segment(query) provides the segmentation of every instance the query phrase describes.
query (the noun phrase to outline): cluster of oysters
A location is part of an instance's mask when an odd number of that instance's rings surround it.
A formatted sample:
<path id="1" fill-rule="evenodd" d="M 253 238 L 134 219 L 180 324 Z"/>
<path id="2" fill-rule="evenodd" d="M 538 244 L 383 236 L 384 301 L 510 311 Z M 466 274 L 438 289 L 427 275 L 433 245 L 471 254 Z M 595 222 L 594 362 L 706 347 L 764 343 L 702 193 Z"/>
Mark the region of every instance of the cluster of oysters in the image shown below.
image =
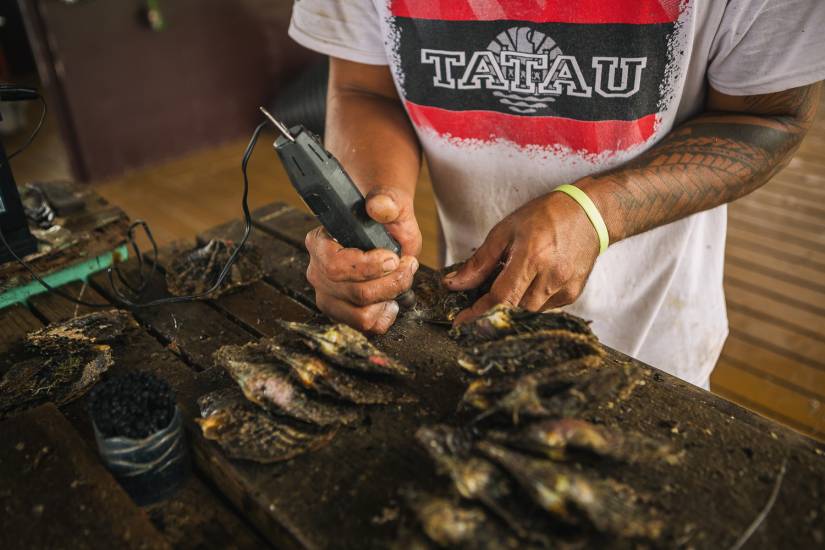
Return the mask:
<path id="1" fill-rule="evenodd" d="M 409 368 L 375 348 L 362 333 L 345 325 L 314 325 L 292 322 L 281 322 L 282 334 L 240 346 L 224 346 L 215 353 L 215 362 L 228 372 L 238 385 L 204 395 L 199 400 L 202 418 L 197 420 L 205 437 L 217 442 L 230 457 L 268 463 L 287 460 L 306 452 L 317 449 L 330 441 L 339 427 L 357 423 L 361 419 L 363 407 L 411 401 L 410 397 L 398 389 L 393 379 L 413 375 Z"/>
<path id="2" fill-rule="evenodd" d="M 0 378 L 0 419 L 18 414 L 48 402 L 61 406 L 82 397 L 114 363 L 111 346 L 128 328 L 136 325 L 129 314 L 122 311 L 113 310 L 92 313 L 30 333 L 18 348 L 10 352 L 1 362 L 11 362 Z"/>
<path id="3" fill-rule="evenodd" d="M 463 347 L 459 365 L 478 377 L 470 383 L 458 407 L 462 423 L 457 427 L 440 424 L 420 428 L 415 436 L 449 483 L 439 492 L 426 492 L 408 486 L 402 494 L 415 519 L 414 526 L 404 525 L 399 543 L 404 547 L 545 548 L 559 544 L 558 533 L 572 538 L 593 531 L 609 539 L 620 537 L 643 543 L 660 537 L 662 526 L 646 497 L 630 487 L 599 473 L 599 463 L 642 464 L 650 461 L 677 462 L 681 456 L 670 444 L 644 435 L 586 421 L 579 417 L 595 406 L 613 408 L 645 383 L 646 373 L 633 365 L 605 365 L 603 349 L 585 321 L 560 311 L 538 313 L 498 306 L 473 322 L 452 329 L 451 334 Z"/>

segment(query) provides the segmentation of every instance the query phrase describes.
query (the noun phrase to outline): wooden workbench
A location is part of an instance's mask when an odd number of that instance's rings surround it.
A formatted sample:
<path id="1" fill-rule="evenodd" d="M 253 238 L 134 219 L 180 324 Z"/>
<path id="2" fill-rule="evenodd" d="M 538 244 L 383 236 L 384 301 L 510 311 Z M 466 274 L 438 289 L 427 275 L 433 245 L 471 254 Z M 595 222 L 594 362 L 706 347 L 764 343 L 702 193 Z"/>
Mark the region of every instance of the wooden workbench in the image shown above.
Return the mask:
<path id="1" fill-rule="evenodd" d="M 287 462 L 268 466 L 227 459 L 218 446 L 203 438 L 193 420 L 198 411 L 194 401 L 204 392 L 233 383 L 223 371 L 212 366 L 212 353 L 223 345 L 244 343 L 277 331 L 276 319 L 308 321 L 317 318 L 312 292 L 304 277 L 307 261 L 302 239 L 315 220 L 291 207 L 275 204 L 254 211 L 255 227 L 250 241 L 262 251 L 266 279 L 214 300 L 137 310 L 133 313 L 140 326 L 127 334 L 127 344 L 114 349 L 113 374 L 135 370 L 150 371 L 164 378 L 175 388 L 188 430 L 196 470 L 183 490 L 165 502 L 141 510 L 116 494 L 118 489 L 92 453 L 94 442 L 83 399 L 57 410 L 48 406 L 0 423 L 3 446 L 19 439 L 25 449 L 50 448 L 38 465 L 71 460 L 72 471 L 61 470 L 55 481 L 24 491 L 15 464 L 26 461 L 7 448 L 0 456 L 0 505 L 25 511 L 37 529 L 26 531 L 31 538 L 11 537 L 20 516 L 0 515 L 0 548 L 47 546 L 49 540 L 78 541 L 78 545 L 112 546 L 125 540 L 154 548 L 161 539 L 176 547 L 259 547 L 264 540 L 277 547 L 385 547 L 395 539 L 402 508 L 397 489 L 412 483 L 423 488 L 446 485 L 412 437 L 418 425 L 451 420 L 467 380 L 454 361 L 457 349 L 443 329 L 402 317 L 388 334 L 375 339 L 377 345 L 415 368 L 416 376 L 407 388 L 419 398 L 419 403 L 372 409 L 365 423 L 340 432 L 329 446 Z M 609 410 L 593 402 L 585 417 L 667 439 L 686 451 L 682 465 L 617 466 L 604 472 L 648 494 L 668 525 L 660 543 L 665 547 L 729 548 L 765 506 L 783 461 L 787 470 L 773 509 L 749 542 L 752 548 L 811 547 L 825 542 L 825 447 L 729 402 L 653 369 L 647 383 L 622 404 Z M 0 312 L 0 353 L 31 330 L 87 312 L 50 294 L 32 298 L 29 308 L 18 306 Z M 74 478 L 81 478 L 102 489 L 85 493 L 83 505 L 55 510 L 49 503 L 65 502 Z M 89 300 L 105 300 L 109 291 L 106 276 L 93 276 L 83 295 Z M 238 238 L 242 226 L 236 221 L 197 237 L 201 242 L 213 237 Z M 149 297 L 166 295 L 162 275 L 151 284 Z M 629 360 L 626 356 L 610 351 L 608 365 Z M 59 430 L 29 430 L 29 426 L 58 426 Z M 128 528 L 112 529 L 112 520 Z M 33 451 L 26 460 L 33 461 L 40 453 Z M 79 282 L 68 289 L 79 294 Z"/>

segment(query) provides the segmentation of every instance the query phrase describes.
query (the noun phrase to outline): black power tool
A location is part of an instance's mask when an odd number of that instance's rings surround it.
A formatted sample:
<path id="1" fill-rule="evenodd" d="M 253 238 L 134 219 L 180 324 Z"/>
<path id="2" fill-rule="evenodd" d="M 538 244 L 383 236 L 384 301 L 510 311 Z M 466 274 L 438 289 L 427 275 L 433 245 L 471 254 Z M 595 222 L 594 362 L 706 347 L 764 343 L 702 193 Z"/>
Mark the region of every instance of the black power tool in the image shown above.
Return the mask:
<path id="1" fill-rule="evenodd" d="M 338 243 L 347 248 L 355 248 L 366 251 L 378 248 L 384 248 L 400 255 L 401 247 L 387 231 L 383 225 L 370 218 L 366 211 L 366 200 L 336 158 L 322 146 L 319 139 L 301 125 L 288 128 L 262 107 L 260 109 L 282 134 L 273 143 L 293 186 L 326 230 Z M 397 297 L 399 304 L 409 307 L 415 303 L 415 296 L 411 289 Z"/>

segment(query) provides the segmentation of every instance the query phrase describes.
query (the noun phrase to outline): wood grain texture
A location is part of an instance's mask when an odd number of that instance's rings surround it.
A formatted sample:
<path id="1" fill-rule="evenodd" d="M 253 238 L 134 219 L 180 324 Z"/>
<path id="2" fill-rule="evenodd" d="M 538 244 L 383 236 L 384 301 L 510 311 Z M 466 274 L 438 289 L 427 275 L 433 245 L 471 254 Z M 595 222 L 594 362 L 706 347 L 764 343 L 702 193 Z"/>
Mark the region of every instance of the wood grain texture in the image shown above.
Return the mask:
<path id="1" fill-rule="evenodd" d="M 286 34 L 291 12 L 291 3 L 260 0 L 227 3 L 220 0 L 183 0 L 159 7 L 167 28 L 157 32 L 150 30 L 140 6 L 108 2 L 63 3 L 53 1 L 25 0 L 21 3 L 41 75 L 48 75 L 44 86 L 62 123 L 64 137 L 76 150 L 75 176 L 80 179 L 98 178 L 122 173 L 129 169 L 243 136 L 258 117 L 254 107 L 268 102 L 287 80 L 317 55 L 291 41 Z"/>
<path id="2" fill-rule="evenodd" d="M 25 306 L 19 304 L 0 310 L 0 344 L 0 350 L 5 349 L 28 333 L 42 327 L 41 321 Z"/>
<path id="3" fill-rule="evenodd" d="M 110 204 L 99 195 L 86 188 L 78 188 L 76 195 L 83 203 L 83 210 L 70 216 L 56 218 L 54 223 L 67 230 L 67 236 L 51 247 L 41 244 L 39 251 L 26 258 L 30 266 L 38 273 L 49 273 L 92 258 L 113 250 L 122 243 L 130 222 L 122 210 Z M 24 285 L 33 279 L 28 270 L 16 262 L 11 262 L 0 265 L 0 291 Z"/>
<path id="4" fill-rule="evenodd" d="M 49 403 L 0 425 L 0 488 L 3 512 L 0 516 L 0 548 L 101 548 L 160 549 L 171 547 L 152 525 L 145 513 L 135 505 L 55 406 Z"/>

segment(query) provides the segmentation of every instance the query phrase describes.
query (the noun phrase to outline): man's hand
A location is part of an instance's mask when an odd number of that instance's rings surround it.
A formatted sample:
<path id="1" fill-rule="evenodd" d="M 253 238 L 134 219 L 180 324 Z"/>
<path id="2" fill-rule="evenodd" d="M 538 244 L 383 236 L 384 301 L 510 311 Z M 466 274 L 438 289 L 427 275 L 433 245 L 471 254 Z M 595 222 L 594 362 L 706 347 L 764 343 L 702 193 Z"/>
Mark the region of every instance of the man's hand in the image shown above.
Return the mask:
<path id="1" fill-rule="evenodd" d="M 320 227 L 308 233 L 305 242 L 310 255 L 307 279 L 316 291 L 316 306 L 331 318 L 367 332 L 385 333 L 395 321 L 399 308 L 395 298 L 411 287 L 414 274 L 419 266 L 416 256 L 420 253 L 422 237 L 414 215 L 412 198 L 393 188 L 375 188 L 367 196 L 367 211 L 371 218 L 383 224 L 402 247 L 401 258 L 389 250 L 379 249 L 365 252 L 357 249 L 344 248 L 334 240 Z"/>
<path id="2" fill-rule="evenodd" d="M 775 93 L 752 96 L 728 96 L 711 88 L 708 94 L 707 111 L 672 131 L 667 137 L 636 159 L 614 170 L 577 181 L 576 185 L 592 199 L 605 220 L 612 243 L 739 198 L 761 186 L 789 160 L 813 121 L 818 106 L 822 82 Z M 452 290 L 475 288 L 493 271 L 500 259 L 505 261 L 505 267 L 495 281 L 490 292 L 456 318 L 457 323 L 469 321 L 497 303 L 518 305 L 534 311 L 572 303 L 580 294 L 598 254 L 598 238 L 586 215 L 574 201 L 562 193 L 552 193 L 527 204 L 494 227 L 481 247 L 454 276 L 445 278 L 445 284 Z"/>
<path id="3" fill-rule="evenodd" d="M 396 90 L 389 67 L 360 64 L 330 57 L 330 72 L 327 105 L 325 145 L 340 161 L 367 199 L 366 209 L 370 217 L 383 224 L 402 247 L 402 258 L 387 250 L 363 251 L 343 248 L 319 228 L 307 234 L 306 245 L 311 257 L 306 277 L 316 290 L 316 306 L 330 317 L 364 331 L 383 333 L 392 325 L 398 312 L 398 305 L 393 299 L 411 286 L 413 275 L 419 266 L 416 257 L 421 249 L 421 234 L 413 212 L 413 198 L 421 164 L 419 143 Z M 378 187 L 370 182 L 392 182 L 392 186 Z"/>
<path id="4" fill-rule="evenodd" d="M 580 206 L 563 193 L 551 193 L 528 203 L 501 221 L 491 230 L 483 244 L 459 270 L 446 276 L 444 282 L 449 289 L 454 291 L 475 288 L 484 282 L 502 260 L 505 265 L 488 292 L 471 307 L 460 313 L 454 321 L 458 324 L 470 321 L 497 304 L 520 306 L 532 311 L 539 311 L 572 303 L 580 294 L 598 256 L 599 244 L 596 232 Z"/>

